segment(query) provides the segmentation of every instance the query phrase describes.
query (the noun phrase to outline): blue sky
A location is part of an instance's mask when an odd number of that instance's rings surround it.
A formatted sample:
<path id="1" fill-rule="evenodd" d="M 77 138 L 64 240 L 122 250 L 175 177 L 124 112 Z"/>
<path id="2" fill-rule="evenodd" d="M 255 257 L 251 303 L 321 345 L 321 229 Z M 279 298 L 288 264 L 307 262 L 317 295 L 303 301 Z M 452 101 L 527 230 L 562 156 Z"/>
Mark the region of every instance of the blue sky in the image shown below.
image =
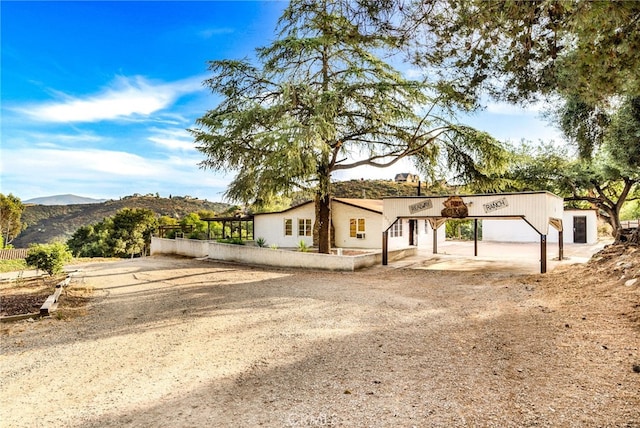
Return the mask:
<path id="1" fill-rule="evenodd" d="M 199 169 L 198 162 L 203 160 L 186 129 L 194 126 L 195 120 L 216 104 L 216 99 L 201 83 L 207 76 L 207 60 L 252 57 L 254 49 L 274 41 L 276 22 L 287 3 L 278 1 L 196 1 L 184 2 L 152 1 L 60 2 L 1 1 L 0 5 L 1 39 L 1 67 L 0 192 L 13 194 L 23 199 L 68 193 L 97 198 L 116 198 L 133 194 L 188 195 L 219 202 L 232 176 L 219 172 Z M 462 119 L 464 123 L 486 130 L 498 138 L 512 140 L 560 140 L 558 132 L 538 117 L 537 108 L 522 109 L 498 104 L 489 104 L 484 112 Z M 403 164 L 387 170 L 355 169 L 336 178 L 392 178 L 397 172 L 412 172 L 409 164 Z"/>

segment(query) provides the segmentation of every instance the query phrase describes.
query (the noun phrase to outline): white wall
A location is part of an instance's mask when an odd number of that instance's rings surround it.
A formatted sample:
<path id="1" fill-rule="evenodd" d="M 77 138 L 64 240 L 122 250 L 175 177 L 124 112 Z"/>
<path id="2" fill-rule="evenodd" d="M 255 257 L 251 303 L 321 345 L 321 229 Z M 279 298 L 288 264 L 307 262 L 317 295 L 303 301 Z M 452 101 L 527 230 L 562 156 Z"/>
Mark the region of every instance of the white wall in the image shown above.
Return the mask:
<path id="1" fill-rule="evenodd" d="M 540 236 L 536 231 L 523 220 L 516 220 L 482 219 L 482 232 L 483 240 L 487 241 L 506 242 L 540 242 Z M 573 243 L 573 222 L 575 216 L 587 216 L 587 244 L 597 243 L 598 238 L 597 233 L 597 216 L 595 210 L 565 210 L 563 214 L 563 241 L 566 243 Z M 550 227 L 546 242 L 558 242 L 559 237 L 558 232 L 555 228 Z"/>
<path id="2" fill-rule="evenodd" d="M 342 256 L 281 250 L 242 245 L 224 244 L 211 241 L 203 241 L 184 239 L 169 239 L 152 237 L 151 248 L 152 255 L 167 254 L 177 254 L 198 258 L 206 256 L 211 259 L 249 264 L 296 268 L 347 271 L 352 271 L 366 267 L 381 264 L 382 255 L 380 250 L 366 254 L 353 256 Z M 395 260 L 416 254 L 416 247 L 395 250 L 389 252 L 389 261 Z"/>
<path id="3" fill-rule="evenodd" d="M 482 219 L 482 240 L 486 241 L 507 242 L 540 242 L 540 234 L 536 231 L 522 219 L 505 220 L 501 219 Z M 553 237 L 548 235 L 548 241 L 557 243 L 558 235 L 554 228 L 550 228 L 549 230 Z M 564 242 L 568 242 L 566 238 Z"/>
<path id="4" fill-rule="evenodd" d="M 419 232 L 418 241 L 418 247 L 432 249 L 433 245 L 433 234 L 434 232 L 429 223 L 428 220 L 422 219 L 418 219 L 418 228 Z M 445 223 L 436 230 L 438 244 L 444 243 L 446 240 L 446 232 Z"/>
<path id="5" fill-rule="evenodd" d="M 423 219 L 417 219 L 417 235 L 414 240 L 414 244 L 419 248 L 424 249 L 433 249 L 433 230 L 427 220 Z M 394 249 L 406 247 L 409 245 L 409 219 L 402 219 L 402 237 L 391 237 L 391 231 L 389 231 L 388 249 Z M 437 239 L 439 244 L 444 243 L 446 239 L 445 226 L 443 225 L 437 229 Z"/>
<path id="6" fill-rule="evenodd" d="M 338 202 L 334 202 L 332 206 L 332 218 L 335 236 L 335 248 L 382 249 L 382 230 L 383 218 L 382 214 Z M 298 236 L 298 218 L 312 218 L 312 224 L 315 220 L 315 209 L 313 203 L 309 203 L 281 213 L 256 214 L 254 218 L 254 239 L 264 238 L 268 247 L 274 244 L 281 248 L 295 248 L 303 238 L 309 247 L 313 244 L 313 236 L 305 237 Z M 432 248 L 433 238 L 433 231 L 428 223 L 425 229 L 425 219 L 418 219 L 417 224 L 417 245 L 421 248 Z M 409 247 L 409 220 L 403 218 L 402 237 L 389 237 L 388 246 L 389 250 Z M 349 219 L 365 218 L 365 239 L 350 238 L 350 226 Z M 284 236 L 284 218 L 291 218 L 293 222 L 293 236 Z M 443 224 L 438 230 L 438 243 L 444 243 L 446 238 L 445 228 Z"/>
<path id="7" fill-rule="evenodd" d="M 332 215 L 335 238 L 335 246 L 339 248 L 354 248 L 381 249 L 382 245 L 382 234 L 381 230 L 382 218 L 382 214 L 340 203 L 334 202 L 332 206 Z M 365 218 L 365 239 L 350 237 L 350 219 L 360 219 Z"/>
<path id="8" fill-rule="evenodd" d="M 315 217 L 315 209 L 313 203 L 309 203 L 282 213 L 274 213 L 258 214 L 254 216 L 254 239 L 264 238 L 267 246 L 276 245 L 280 248 L 293 248 L 297 247 L 299 242 L 303 239 L 308 246 L 313 246 L 313 236 L 298 236 L 298 219 L 312 219 L 312 228 Z M 292 236 L 285 236 L 285 219 L 292 219 Z"/>
<path id="9" fill-rule="evenodd" d="M 586 230 L 587 234 L 586 238 L 587 244 L 593 244 L 598 242 L 598 219 L 596 210 L 566 210 L 563 219 L 564 234 L 563 238 L 565 242 L 572 243 L 573 241 L 573 218 L 579 216 L 586 216 Z"/>

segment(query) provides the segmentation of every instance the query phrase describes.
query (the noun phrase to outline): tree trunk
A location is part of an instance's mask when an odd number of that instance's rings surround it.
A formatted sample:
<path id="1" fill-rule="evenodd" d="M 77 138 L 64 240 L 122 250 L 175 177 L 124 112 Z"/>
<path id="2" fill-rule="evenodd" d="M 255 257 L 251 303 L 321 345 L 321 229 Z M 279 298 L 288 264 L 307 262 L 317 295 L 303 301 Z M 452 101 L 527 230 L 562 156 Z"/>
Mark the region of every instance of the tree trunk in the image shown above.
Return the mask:
<path id="1" fill-rule="evenodd" d="M 623 231 L 618 218 L 611 220 L 610 224 L 612 227 L 612 235 L 614 238 L 614 242 L 619 244 L 622 240 L 622 233 Z"/>
<path id="2" fill-rule="evenodd" d="M 331 249 L 331 206 L 330 197 L 328 194 L 322 195 L 319 191 L 316 195 L 315 205 L 316 221 L 315 229 L 317 230 L 318 242 L 318 252 L 320 253 L 329 254 Z"/>
<path id="3" fill-rule="evenodd" d="M 327 159 L 322 165 L 318 170 L 318 175 L 319 183 L 316 193 L 315 205 L 316 219 L 314 230 L 317 230 L 318 242 L 318 253 L 330 254 L 331 246 L 331 204 L 330 173 Z"/>
<path id="4" fill-rule="evenodd" d="M 619 217 L 619 211 L 618 207 L 614 205 L 613 207 L 608 205 L 603 201 L 599 201 L 596 205 L 599 209 L 603 210 L 607 215 L 606 220 L 612 228 L 611 234 L 614 239 L 614 243 L 619 243 L 621 239 L 621 234 L 622 230 Z"/>

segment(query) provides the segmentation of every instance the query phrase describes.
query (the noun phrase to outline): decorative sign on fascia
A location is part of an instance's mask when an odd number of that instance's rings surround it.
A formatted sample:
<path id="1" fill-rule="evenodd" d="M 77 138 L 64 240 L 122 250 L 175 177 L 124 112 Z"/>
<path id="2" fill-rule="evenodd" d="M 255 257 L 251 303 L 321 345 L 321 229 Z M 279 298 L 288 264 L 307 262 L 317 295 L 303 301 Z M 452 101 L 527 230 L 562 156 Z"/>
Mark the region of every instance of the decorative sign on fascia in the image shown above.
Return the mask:
<path id="1" fill-rule="evenodd" d="M 417 212 L 429 209 L 433 207 L 432 201 L 428 199 L 411 205 L 410 204 L 409 209 L 410 213 L 413 214 Z"/>
<path id="2" fill-rule="evenodd" d="M 499 210 L 508 207 L 508 202 L 506 198 L 500 198 L 502 199 L 495 200 L 485 204 L 483 204 L 483 206 L 485 213 L 487 213 Z"/>
<path id="3" fill-rule="evenodd" d="M 444 208 L 442 209 L 441 214 L 443 217 L 460 218 L 464 218 L 468 216 L 468 209 L 466 205 L 460 196 L 452 196 L 443 202 Z"/>

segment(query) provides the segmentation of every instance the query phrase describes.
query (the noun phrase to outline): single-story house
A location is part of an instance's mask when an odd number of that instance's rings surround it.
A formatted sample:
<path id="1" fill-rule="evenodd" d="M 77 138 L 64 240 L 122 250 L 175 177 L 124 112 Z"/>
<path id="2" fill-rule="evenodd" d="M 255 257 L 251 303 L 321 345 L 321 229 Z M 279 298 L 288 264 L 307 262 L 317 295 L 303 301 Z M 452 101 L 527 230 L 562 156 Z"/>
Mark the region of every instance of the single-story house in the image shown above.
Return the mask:
<path id="1" fill-rule="evenodd" d="M 598 220 L 596 210 L 565 209 L 563 213 L 563 223 L 564 227 L 563 240 L 566 243 L 578 243 L 593 244 L 598 242 Z M 494 219 L 490 220 L 483 220 L 482 225 L 482 241 L 509 242 L 538 242 L 540 239 L 538 233 L 534 230 L 523 220 L 511 220 Z M 549 234 L 547 238 L 548 242 L 558 242 L 559 236 L 558 231 L 554 229 L 550 229 Z"/>
<path id="2" fill-rule="evenodd" d="M 332 247 L 360 249 L 371 249 L 380 250 L 382 246 L 383 200 L 369 199 L 333 198 L 331 207 L 333 232 Z M 283 211 L 270 213 L 254 214 L 254 236 L 256 240 L 261 238 L 265 240 L 267 246 L 275 245 L 280 248 L 295 248 L 302 239 L 308 247 L 313 245 L 313 226 L 315 222 L 315 205 L 313 201 L 309 201 Z M 432 245 L 433 231 L 426 220 L 421 222 L 416 220 L 401 219 L 390 229 L 388 245 L 390 249 L 401 248 L 411 245 L 422 246 Z M 438 231 L 438 241 L 443 242 L 445 238 L 444 225 Z"/>

